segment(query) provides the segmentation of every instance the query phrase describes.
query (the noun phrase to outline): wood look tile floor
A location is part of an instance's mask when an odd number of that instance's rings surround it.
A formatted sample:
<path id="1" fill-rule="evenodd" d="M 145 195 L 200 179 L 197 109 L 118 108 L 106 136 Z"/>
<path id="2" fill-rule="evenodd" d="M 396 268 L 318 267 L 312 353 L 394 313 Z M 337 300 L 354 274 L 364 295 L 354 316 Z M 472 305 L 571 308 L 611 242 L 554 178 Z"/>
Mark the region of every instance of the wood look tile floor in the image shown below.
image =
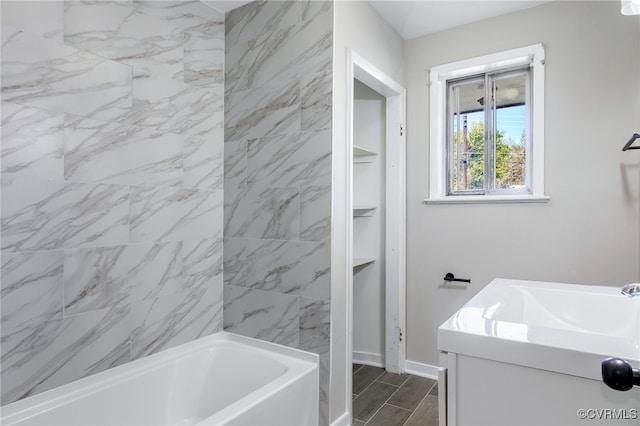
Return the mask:
<path id="1" fill-rule="evenodd" d="M 357 364 L 353 364 L 353 426 L 438 426 L 438 408 L 437 381 L 407 374 L 400 375 L 388 373 L 382 368 Z"/>

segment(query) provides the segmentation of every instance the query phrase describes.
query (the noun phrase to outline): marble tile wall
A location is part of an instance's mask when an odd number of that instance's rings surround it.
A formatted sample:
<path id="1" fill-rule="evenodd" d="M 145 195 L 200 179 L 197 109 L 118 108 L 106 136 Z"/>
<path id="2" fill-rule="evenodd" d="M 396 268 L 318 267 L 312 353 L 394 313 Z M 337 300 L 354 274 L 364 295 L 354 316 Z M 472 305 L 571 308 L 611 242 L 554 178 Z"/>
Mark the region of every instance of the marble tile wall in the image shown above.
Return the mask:
<path id="1" fill-rule="evenodd" d="M 225 139 L 224 162 L 224 328 L 229 331 L 287 345 L 321 354 L 320 404 L 321 424 L 328 424 L 330 313 L 330 222 L 333 1 L 299 1 L 257 1 L 227 13 L 225 24 Z"/>
<path id="2" fill-rule="evenodd" d="M 0 170 L 2 187 L 0 216 L 1 248 L 1 399 L 2 405 L 223 329 L 223 302 L 224 46 L 224 15 L 198 1 L 124 1 L 2 1 L 1 127 Z M 289 181 L 303 169 L 279 176 Z M 273 194 L 273 201 L 289 197 L 289 193 Z M 309 321 L 313 319 L 313 305 L 306 303 Z"/>

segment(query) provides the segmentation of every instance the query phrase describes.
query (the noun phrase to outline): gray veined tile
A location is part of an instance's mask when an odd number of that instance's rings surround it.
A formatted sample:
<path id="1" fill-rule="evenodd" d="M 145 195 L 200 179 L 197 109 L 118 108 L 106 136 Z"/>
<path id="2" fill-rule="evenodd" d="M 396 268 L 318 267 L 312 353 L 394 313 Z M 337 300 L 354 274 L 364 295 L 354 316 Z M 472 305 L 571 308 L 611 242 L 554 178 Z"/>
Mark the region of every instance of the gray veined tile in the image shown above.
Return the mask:
<path id="1" fill-rule="evenodd" d="M 43 39 L 30 37 L 23 32 L 15 32 L 6 38 L 3 31 L 2 60 L 3 64 L 1 74 L 2 85 L 1 90 L 2 100 L 56 112 L 63 112 L 105 120 L 114 120 L 130 112 L 132 105 L 132 72 L 129 66 L 68 46 Z"/>
<path id="2" fill-rule="evenodd" d="M 300 22 L 302 14 L 301 2 L 283 1 L 255 1 L 229 12 L 226 17 L 225 26 L 226 35 L 225 36 L 227 46 L 232 47 L 239 43 L 245 42 L 256 38 L 262 34 L 276 31 L 280 29 L 285 28 Z"/>
<path id="3" fill-rule="evenodd" d="M 5 102 L 2 106 L 1 132 L 2 142 L 0 150 L 2 181 L 6 183 L 16 179 L 40 176 L 57 181 L 64 181 L 63 171 L 64 137 L 63 129 L 64 123 L 64 114 L 58 113 L 53 113 L 31 107 Z"/>
<path id="4" fill-rule="evenodd" d="M 333 0 L 302 0 L 302 19 L 305 21 L 312 20 L 316 18 L 325 14 L 333 15 Z"/>
<path id="5" fill-rule="evenodd" d="M 222 85 L 224 81 L 225 47 L 224 46 L 224 22 L 211 21 L 196 28 L 185 32 L 184 39 L 184 82 L 196 86 L 209 86 Z"/>
<path id="6" fill-rule="evenodd" d="M 300 315 L 299 348 L 303 350 L 309 351 L 320 354 L 328 353 L 330 348 L 330 302 L 326 300 L 321 300 L 304 297 L 300 297 Z"/>
<path id="7" fill-rule="evenodd" d="M 183 45 L 182 34 L 176 33 L 173 26 L 164 20 L 142 13 L 133 8 L 130 3 L 81 1 L 65 2 L 64 21 L 64 40 L 67 45 L 129 65 L 134 69 L 134 75 L 162 75 L 169 78 L 181 78 L 182 73 Z"/>
<path id="8" fill-rule="evenodd" d="M 299 83 L 284 82 L 252 90 L 232 93 L 227 96 L 225 102 L 225 140 L 244 140 L 284 134 L 291 134 L 299 131 L 301 123 L 300 112 Z"/>
<path id="9" fill-rule="evenodd" d="M 225 140 L 224 149 L 224 185 L 225 191 L 237 191 L 246 189 L 247 179 L 247 141 L 227 142 Z"/>
<path id="10" fill-rule="evenodd" d="M 250 141 L 248 147 L 247 171 L 249 188 L 266 187 L 292 187 L 300 185 L 328 185 L 331 181 L 331 131 L 326 129 L 321 131 L 296 133 L 289 135 L 272 136 Z"/>
<path id="11" fill-rule="evenodd" d="M 326 425 L 330 424 L 330 413 L 329 411 L 330 407 L 329 403 L 330 389 L 330 353 L 327 352 L 319 356 L 320 363 L 319 364 L 319 425 Z"/>
<path id="12" fill-rule="evenodd" d="M 3 330 L 1 346 L 2 405 L 6 404 L 56 387 L 129 361 L 129 317 L 127 311 L 104 309 L 61 319 L 49 321 L 30 327 Z"/>
<path id="13" fill-rule="evenodd" d="M 224 257 L 224 284 L 233 285 L 246 287 L 247 267 L 246 261 L 247 255 L 247 240 L 236 238 L 226 238 L 224 242 L 223 259 Z"/>
<path id="14" fill-rule="evenodd" d="M 214 190 L 223 188 L 224 163 L 224 128 L 215 128 L 209 134 L 201 136 L 188 136 L 185 138 L 184 157 L 184 170 L 183 187 L 190 188 L 197 188 Z"/>
<path id="15" fill-rule="evenodd" d="M 64 294 L 65 316 L 108 307 L 126 308 L 133 302 L 154 298 L 162 295 L 173 294 L 180 291 L 184 281 L 182 254 L 182 242 L 172 243 L 136 244 L 84 249 L 66 250 L 64 258 Z"/>
<path id="16" fill-rule="evenodd" d="M 299 341 L 299 304 L 298 297 L 278 293 L 233 286 L 225 285 L 224 290 L 224 329 L 231 332 L 293 347 L 298 347 Z"/>
<path id="17" fill-rule="evenodd" d="M 39 181 L 33 180 L 3 186 L 1 215 L 2 249 L 13 251 L 47 250 L 63 248 L 95 246 L 124 243 L 128 241 L 129 205 L 129 191 L 127 186 L 100 184 L 66 183 Z"/>
<path id="18" fill-rule="evenodd" d="M 246 243 L 246 286 L 259 289 L 306 296 L 326 300 L 330 298 L 330 247 L 326 244 L 294 241 L 249 239 Z"/>
<path id="19" fill-rule="evenodd" d="M 131 242 L 172 241 L 209 238 L 222 238 L 223 208 L 223 196 L 222 191 L 212 191 L 167 187 L 131 187 L 131 205 L 130 236 Z"/>
<path id="20" fill-rule="evenodd" d="M 147 15 L 164 20 L 180 31 L 198 29 L 203 26 L 206 27 L 213 22 L 217 24 L 224 23 L 224 14 L 212 8 L 197 0 L 190 1 L 178 0 L 174 1 L 166 0 L 161 1 L 155 0 L 133 0 L 132 4 L 135 9 Z"/>
<path id="21" fill-rule="evenodd" d="M 225 87 L 226 93 L 240 91 L 260 87 L 280 81 L 285 82 L 299 79 L 307 75 L 314 74 L 330 70 L 332 65 L 332 14 L 320 14 L 312 20 L 302 22 L 286 28 L 281 28 L 276 31 L 263 33 L 255 39 L 249 41 L 227 49 Z"/>
<path id="22" fill-rule="evenodd" d="M 132 310 L 131 354 L 133 359 L 137 359 L 222 330 L 222 282 L 219 285 L 197 289 L 134 304 Z"/>
<path id="23" fill-rule="evenodd" d="M 328 70 L 317 74 L 303 77 L 301 81 L 301 110 L 302 130 L 310 130 L 331 129 L 332 107 L 332 70 Z"/>
<path id="24" fill-rule="evenodd" d="M 64 1 L 59 0 L 55 1 L 2 1 L 0 4 L 2 11 L 2 27 L 10 25 L 33 36 L 41 37 L 59 43 L 63 43 L 63 23 Z"/>
<path id="25" fill-rule="evenodd" d="M 326 241 L 330 238 L 331 226 L 331 188 L 328 184 L 324 186 L 317 186 L 301 187 L 300 200 L 300 239 L 304 241 L 315 241 L 319 242 Z"/>
<path id="26" fill-rule="evenodd" d="M 300 204 L 298 188 L 268 188 L 251 190 L 237 194 L 237 198 L 227 203 L 225 194 L 225 234 L 229 237 L 240 237 L 251 238 L 295 240 L 299 239 L 299 232 Z"/>
<path id="27" fill-rule="evenodd" d="M 184 241 L 182 248 L 184 278 L 183 289 L 214 288 L 222 289 L 223 279 L 223 240 L 219 238 L 214 239 L 198 240 L 192 240 Z"/>
<path id="28" fill-rule="evenodd" d="M 0 327 L 3 330 L 16 327 L 25 327 L 48 321 L 62 318 L 63 273 L 62 251 L 46 251 L 44 252 L 28 252 L 15 254 L 3 253 L 1 271 L 1 311 L 2 317 Z"/>
<path id="29" fill-rule="evenodd" d="M 164 78 L 144 78 L 133 80 L 133 111 L 124 119 L 127 123 L 154 129 L 156 132 L 195 136 L 201 136 L 208 135 L 213 129 L 224 127 L 224 118 L 223 95 L 221 87 L 196 87 L 177 81 Z"/>
<path id="30" fill-rule="evenodd" d="M 152 129 L 71 116 L 67 116 L 64 133 L 65 149 L 64 163 L 65 179 L 72 181 L 114 183 L 136 185 L 181 185 L 183 177 L 183 154 L 184 136 L 168 133 L 157 133 Z"/>

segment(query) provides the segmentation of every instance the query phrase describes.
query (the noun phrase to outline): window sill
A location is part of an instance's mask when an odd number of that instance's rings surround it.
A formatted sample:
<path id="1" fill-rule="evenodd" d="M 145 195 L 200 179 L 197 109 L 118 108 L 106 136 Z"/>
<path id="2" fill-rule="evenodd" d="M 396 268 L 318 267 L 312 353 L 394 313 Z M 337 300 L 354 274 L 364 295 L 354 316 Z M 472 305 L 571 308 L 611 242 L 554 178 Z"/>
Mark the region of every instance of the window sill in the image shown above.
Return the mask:
<path id="1" fill-rule="evenodd" d="M 492 204 L 515 203 L 545 203 L 549 202 L 550 196 L 530 195 L 464 195 L 462 196 L 456 196 L 436 197 L 428 198 L 423 201 L 427 204 Z"/>

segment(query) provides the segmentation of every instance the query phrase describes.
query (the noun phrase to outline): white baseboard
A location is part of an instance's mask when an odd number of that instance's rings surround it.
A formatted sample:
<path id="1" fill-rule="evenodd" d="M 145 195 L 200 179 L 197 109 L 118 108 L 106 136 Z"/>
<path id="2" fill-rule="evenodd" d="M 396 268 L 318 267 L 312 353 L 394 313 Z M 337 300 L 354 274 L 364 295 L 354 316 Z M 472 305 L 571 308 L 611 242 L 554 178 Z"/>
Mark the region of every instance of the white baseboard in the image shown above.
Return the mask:
<path id="1" fill-rule="evenodd" d="M 352 362 L 354 363 L 372 366 L 377 367 L 384 367 L 385 365 L 383 356 L 379 354 L 360 352 L 352 352 Z"/>
<path id="2" fill-rule="evenodd" d="M 438 366 L 435 366 L 418 362 L 406 360 L 405 363 L 405 372 L 410 374 L 435 380 L 438 378 Z M 352 359 L 353 363 L 368 365 L 376 367 L 384 367 L 385 365 L 383 356 L 379 354 L 360 352 L 352 352 Z"/>
<path id="3" fill-rule="evenodd" d="M 332 421 L 331 426 L 350 426 L 349 420 L 349 416 L 350 417 L 348 412 L 345 412 L 337 419 L 333 422 Z"/>
<path id="4" fill-rule="evenodd" d="M 405 364 L 405 372 L 414 375 L 436 380 L 438 379 L 438 371 L 439 367 L 427 364 L 407 360 Z"/>

